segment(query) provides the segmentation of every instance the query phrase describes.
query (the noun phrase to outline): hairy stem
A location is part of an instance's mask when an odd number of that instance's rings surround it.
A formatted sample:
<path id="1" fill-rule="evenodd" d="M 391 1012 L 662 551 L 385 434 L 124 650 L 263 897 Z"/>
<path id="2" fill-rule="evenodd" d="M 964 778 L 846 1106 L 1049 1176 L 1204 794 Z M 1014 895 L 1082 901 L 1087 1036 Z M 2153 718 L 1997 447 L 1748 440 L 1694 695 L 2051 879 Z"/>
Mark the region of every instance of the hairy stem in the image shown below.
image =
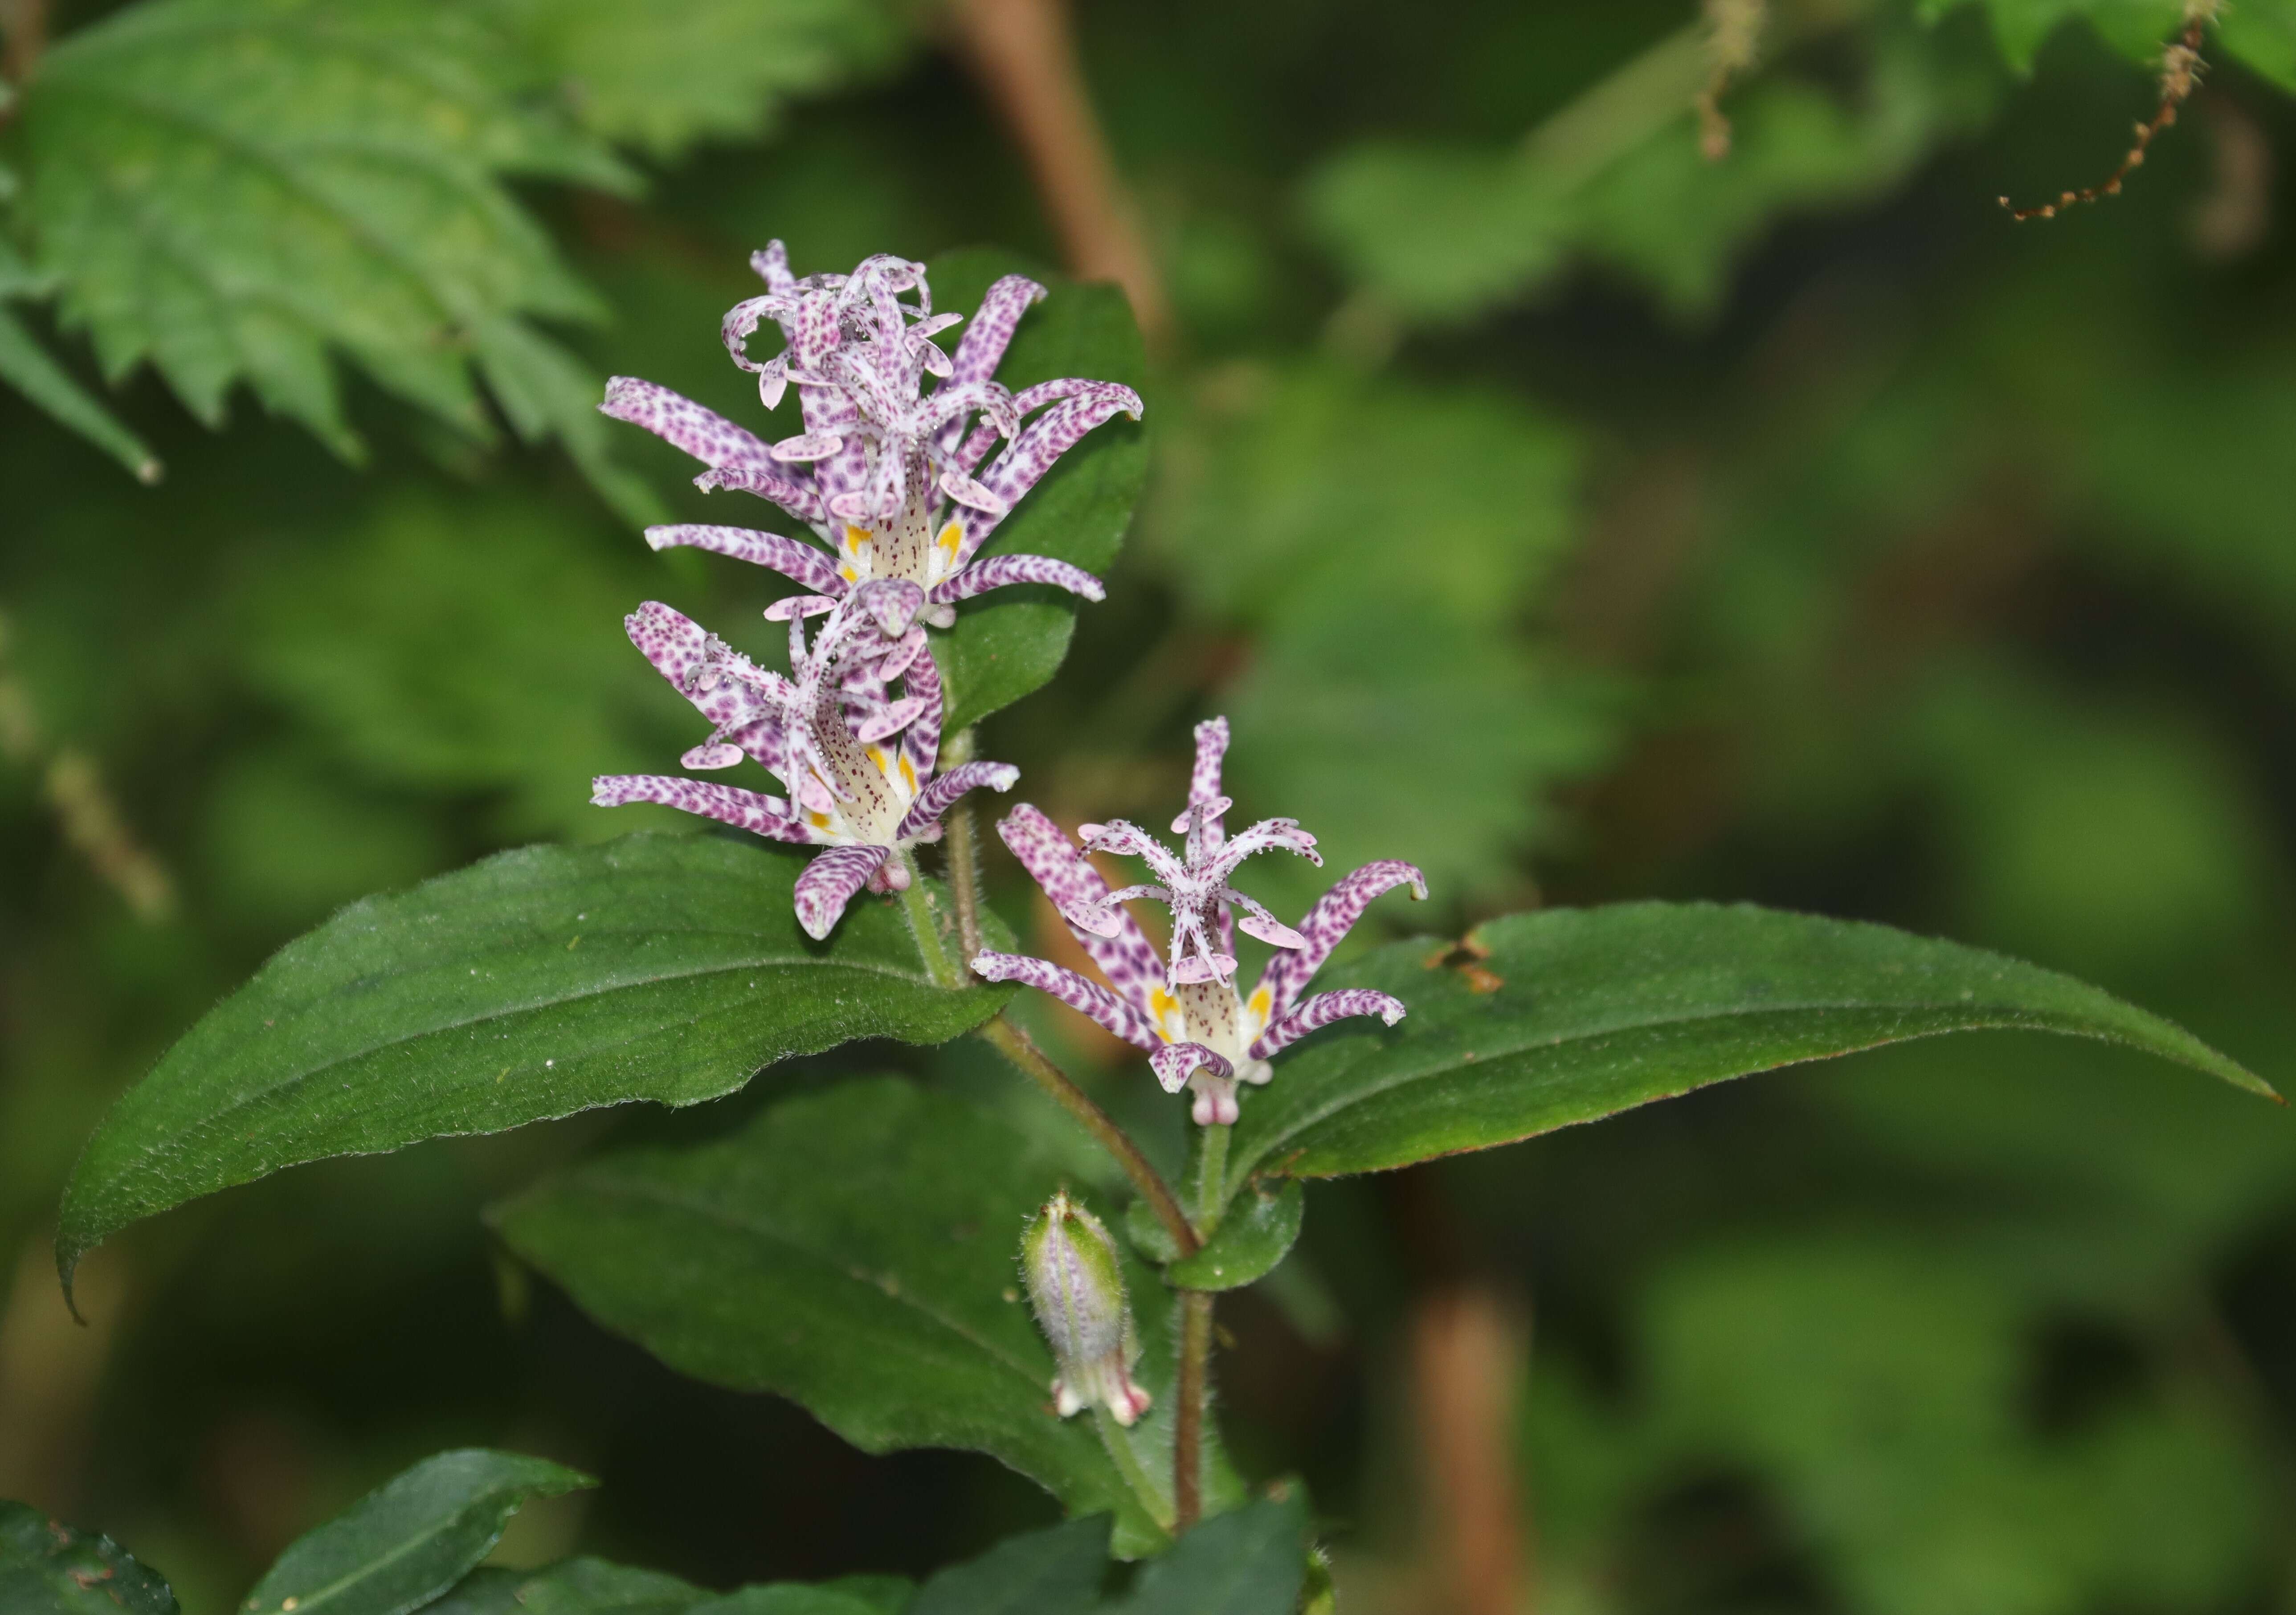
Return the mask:
<path id="1" fill-rule="evenodd" d="M 1207 1412 L 1209 1357 L 1212 1340 L 1214 1297 L 1210 1291 L 1181 1291 L 1182 1332 L 1174 1440 L 1175 1532 L 1185 1532 L 1201 1518 L 1201 1433 Z"/>
<path id="2" fill-rule="evenodd" d="M 1018 1026 L 1001 1013 L 980 1029 L 980 1035 L 1075 1117 L 1119 1165 L 1149 1204 L 1184 1254 L 1193 1253 L 1202 1243 L 1173 1191 L 1122 1128 L 1084 1093 Z"/>
<path id="3" fill-rule="evenodd" d="M 1104 1407 L 1095 1407 L 1094 1416 L 1098 1434 L 1113 1464 L 1152 1518 L 1168 1533 L 1176 1527 L 1172 1498 L 1157 1484 L 1143 1464 L 1127 1431 L 1116 1422 Z"/>
<path id="4" fill-rule="evenodd" d="M 1225 1175 L 1232 1127 L 1225 1124 L 1200 1128 L 1201 1141 L 1197 1158 L 1195 1226 L 1201 1236 L 1209 1237 L 1218 1226 L 1224 1204 Z"/>
<path id="5" fill-rule="evenodd" d="M 942 938 L 940 922 L 911 855 L 905 851 L 895 854 L 906 870 L 909 882 L 900 895 L 904 911 L 929 977 L 939 988 L 955 988 L 964 986 L 966 979 L 960 966 L 950 958 Z"/>
<path id="6" fill-rule="evenodd" d="M 979 914 L 980 898 L 979 846 L 972 802 L 968 796 L 961 799 L 946 817 L 945 859 L 956 918 L 958 938 L 964 960 L 968 962 L 983 949 Z M 975 731 L 968 726 L 943 744 L 939 769 L 943 774 L 974 759 Z"/>

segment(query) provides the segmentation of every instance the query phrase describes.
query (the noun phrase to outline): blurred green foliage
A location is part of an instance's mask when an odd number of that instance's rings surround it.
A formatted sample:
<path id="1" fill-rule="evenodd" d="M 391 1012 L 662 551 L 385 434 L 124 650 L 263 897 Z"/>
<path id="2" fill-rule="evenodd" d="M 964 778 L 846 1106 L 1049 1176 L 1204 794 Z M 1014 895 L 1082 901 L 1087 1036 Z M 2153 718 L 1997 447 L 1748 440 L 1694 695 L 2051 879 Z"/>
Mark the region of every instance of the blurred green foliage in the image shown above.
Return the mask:
<path id="1" fill-rule="evenodd" d="M 1297 815 L 1333 856 L 1421 860 L 1447 929 L 1529 901 L 1710 896 L 1891 921 L 2089 973 L 2284 1080 L 2296 755 L 2296 252 L 2288 226 L 2296 18 L 2284 0 L 2226 7 L 2204 87 L 2109 204 L 2015 226 L 1996 207 L 2102 179 L 2151 108 L 2174 4 L 1775 4 L 1763 60 L 1722 96 L 1733 153 L 1703 161 L 1690 102 L 1709 73 L 1693 6 L 1079 0 L 1083 58 L 1180 316 L 1151 392 L 1156 480 L 1106 606 L 1086 607 L 1065 675 L 987 726 L 1035 799 L 1071 819 L 1170 812 L 1195 717 L 1230 712 L 1239 811 Z M 660 594 L 764 651 L 765 579 L 640 546 L 634 512 L 748 521 L 684 487 L 678 457 L 589 413 L 605 373 L 648 374 L 755 422 L 716 330 L 750 250 L 780 235 L 803 271 L 995 242 L 1056 260 L 1026 168 L 934 15 L 857 0 L 619 7 L 558 0 L 357 8 L 315 73 L 272 66 L 316 0 L 62 4 L 0 143 L 0 1491 L 68 1513 L 166 1570 L 192 1615 L 224 1610 L 299 1532 L 439 1446 L 547 1452 L 607 1483 L 521 1513 L 503 1552 L 527 1565 L 581 1547 L 710 1584 L 933 1570 L 1047 1514 L 1026 1486 L 975 1457 L 857 1455 L 784 1405 L 684 1382 L 494 1259 L 476 1210 L 597 1137 L 595 1119 L 290 1173 L 151 1224 L 91 1266 L 92 1334 L 64 1324 L 45 1261 L 56 1191 L 104 1104 L 270 949 L 347 901 L 526 840 L 618 833 L 584 802 L 589 774 L 666 763 L 698 735 L 620 637 L 620 613 Z M 1535 1305 L 1520 1445 L 1546 1611 L 2268 1611 L 2296 1603 L 2296 1144 L 2283 1117 L 2088 1046 L 2008 1037 L 1893 1051 L 1383 1180 L 1315 1186 L 1299 1274 L 1238 1294 L 1222 1368 L 1237 1463 L 1255 1479 L 1298 1471 L 1335 1529 L 1350 1608 L 1406 1603 L 1429 1540 L 1401 1340 L 1431 1276 L 1473 1273 Z M 54 806 L 62 755 L 94 760 L 122 827 L 173 879 L 171 916 L 135 918 Z M 784 1069 L 718 1107 L 621 1127 L 691 1140 L 831 1076 L 893 1064 L 979 1097 L 997 1084 L 961 1049 Z M 1025 935 L 1028 898 L 1000 861 L 994 896 Z M 1154 1111 L 1134 1073 L 1105 1097 Z"/>

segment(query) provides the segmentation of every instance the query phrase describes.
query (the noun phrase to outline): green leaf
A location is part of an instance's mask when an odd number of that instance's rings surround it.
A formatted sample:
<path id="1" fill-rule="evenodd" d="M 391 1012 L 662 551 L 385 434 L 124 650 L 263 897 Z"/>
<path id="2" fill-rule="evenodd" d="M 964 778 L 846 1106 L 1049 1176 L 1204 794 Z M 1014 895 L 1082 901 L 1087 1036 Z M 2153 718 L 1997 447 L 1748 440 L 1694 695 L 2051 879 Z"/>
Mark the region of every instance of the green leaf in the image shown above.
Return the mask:
<path id="1" fill-rule="evenodd" d="M 1186 1534 L 1170 1552 L 1144 1566 L 1129 1597 L 1115 1606 L 1111 1615 L 1292 1615 L 1307 1573 L 1307 1521 L 1305 1496 L 1295 1489 L 1284 1497 L 1262 1499 L 1243 1509 L 1207 1521 Z"/>
<path id="2" fill-rule="evenodd" d="M 0 1610 L 10 1615 L 176 1615 L 178 1603 L 162 1578 L 130 1556 L 108 1537 L 80 1532 L 21 1503 L 0 1500 Z"/>
<path id="3" fill-rule="evenodd" d="M 1733 1077 L 1923 1036 L 1990 1029 L 2044 1030 L 2127 1044 L 2271 1097 L 2267 1083 L 2175 1025 L 2066 976 L 1979 950 L 1872 925 L 1737 906 L 1636 904 L 1507 916 L 1471 932 L 1467 956 L 1423 940 L 1394 944 L 1316 984 L 1378 986 L 1407 1004 L 1409 1016 L 1392 1030 L 1321 1034 L 1247 1101 L 1230 1152 L 1236 1185 L 1256 1169 L 1318 1176 L 1381 1169 L 1531 1136 Z"/>
<path id="4" fill-rule="evenodd" d="M 694 1605 L 687 1615 L 879 1615 L 879 1606 L 862 1597 L 827 1586 L 802 1584 L 784 1583 L 751 1586 Z"/>
<path id="5" fill-rule="evenodd" d="M 938 307 L 972 310 L 993 281 L 1005 273 L 1026 273 L 1047 286 L 1049 295 L 1024 316 L 996 378 L 1015 390 L 1047 380 L 1073 377 L 1119 381 L 1145 394 L 1145 357 L 1137 327 L 1123 293 L 1111 285 L 1076 285 L 1000 252 L 977 249 L 933 259 L 930 277 Z M 1066 561 L 1103 578 L 1119 547 L 1145 482 L 1148 452 L 1144 426 L 1120 416 L 1095 429 L 1022 499 L 984 547 L 983 554 L 1029 553 Z M 999 589 L 960 605 L 957 625 L 933 643 L 947 690 L 947 731 L 955 733 L 1048 683 L 1066 654 L 1081 602 L 1064 591 L 1033 586 Z"/>
<path id="6" fill-rule="evenodd" d="M 306 1160 L 392 1150 L 427 1137 L 490 1132 L 637 1098 L 681 1106 L 727 1094 L 772 1062 L 868 1036 L 942 1042 L 985 1021 L 1010 995 L 981 985 L 954 991 L 931 985 L 899 912 L 871 898 L 857 898 L 826 945 L 799 930 L 791 898 L 805 855 L 717 837 L 638 834 L 588 849 L 536 847 L 503 854 L 402 894 L 363 900 L 282 951 L 248 984 L 201 1020 L 103 1119 L 69 1181 L 57 1240 L 61 1271 L 119 1227 L 197 1197 Z"/>
<path id="7" fill-rule="evenodd" d="M 1241 1288 L 1266 1275 L 1281 1262 L 1299 1238 L 1304 1210 L 1304 1190 L 1295 1178 L 1274 1184 L 1260 1184 L 1240 1194 L 1228 1207 L 1216 1231 L 1199 1251 L 1171 1264 L 1166 1270 L 1167 1281 L 1178 1288 L 1216 1291 Z"/>
<path id="8" fill-rule="evenodd" d="M 734 1137 L 695 1149 L 637 1151 L 608 1156 L 542 1185 L 496 1209 L 491 1220 L 509 1249 L 563 1287 L 586 1312 L 680 1371 L 716 1385 L 788 1395 L 865 1451 L 934 1445 L 986 1451 L 1047 1488 L 1075 1513 L 1118 1513 L 1116 1551 L 1133 1555 L 1161 1544 L 1162 1533 L 1119 1475 L 1088 1418 L 1059 1419 L 1047 1394 L 1054 1366 L 1023 1301 L 1015 1260 L 1022 1226 L 1060 1182 L 1057 1169 L 1007 1124 L 960 1101 L 878 1078 L 778 1103 Z M 1168 1473 L 1173 1359 L 1168 1293 L 1144 1265 L 1128 1261 L 1126 1275 L 1144 1354 L 1136 1374 L 1156 1400 L 1155 1410 L 1128 1434 L 1150 1475 Z M 1219 1461 L 1208 1459 L 1207 1493 L 1233 1498 L 1235 1485 Z"/>
<path id="9" fill-rule="evenodd" d="M 789 99 L 828 88 L 855 73 L 887 65 L 906 40 L 905 17 L 889 0 L 685 0 L 674 6 L 632 5 L 626 0 L 496 0 L 506 20 L 533 56 L 563 86 L 582 124 L 607 138 L 629 143 L 666 160 L 703 139 L 753 140 L 769 132 Z"/>
<path id="10" fill-rule="evenodd" d="M 1111 1521 L 1096 1516 L 1007 1539 L 973 1561 L 939 1572 L 925 1584 L 904 1615 L 1084 1615 L 1097 1604 L 1100 1585 L 1107 1570 Z"/>
<path id="11" fill-rule="evenodd" d="M 532 1573 L 485 1567 L 472 1573 L 440 1602 L 425 1607 L 424 1615 L 683 1615 L 716 1595 L 668 1574 L 578 1557 Z"/>
<path id="12" fill-rule="evenodd" d="M 4 304 L 0 304 L 0 377 L 53 418 L 108 454 L 147 485 L 159 480 L 162 467 L 152 452 L 45 349 Z M 0 284 L 0 296 L 6 295 L 6 287 Z"/>
<path id="13" fill-rule="evenodd" d="M 219 426 L 230 388 L 243 380 L 267 408 L 299 421 L 347 458 L 362 453 L 343 409 L 332 356 L 346 355 L 386 389 L 482 442 L 494 435 L 473 384 L 473 368 L 490 383 L 521 433 L 561 432 L 578 458 L 595 467 L 605 429 L 576 414 L 596 401 L 596 382 L 518 318 L 594 319 L 600 304 L 563 266 L 546 235 L 504 189 L 504 176 L 538 176 L 626 189 L 629 178 L 605 152 L 532 103 L 530 70 L 476 10 L 409 0 L 152 0 L 71 34 L 45 55 L 22 101 L 27 212 L 41 267 L 59 278 L 66 322 L 87 327 L 107 374 L 115 379 L 148 358 L 196 416 Z"/>
<path id="14" fill-rule="evenodd" d="M 1898 184 L 1937 145 L 1981 123 L 1997 105 L 1998 70 L 1963 61 L 1949 46 L 1888 9 L 1879 12 L 1809 74 L 1774 70 L 1732 93 L 1724 104 L 1734 127 L 1730 153 L 1719 162 L 1703 157 L 1692 102 L 1711 71 L 1701 29 L 1685 29 L 1660 39 L 1503 152 L 1374 143 L 1341 151 L 1308 176 L 1304 199 L 1311 226 L 1356 283 L 1396 316 L 1421 324 L 1459 323 L 1528 297 L 1574 263 L 1590 258 L 1629 271 L 1683 319 L 1703 320 L 1718 308 L 1737 259 L 1784 216 L 1861 201 Z M 1781 10 L 1765 48 L 1773 56 L 1844 20 L 1838 12 Z M 1858 82 L 1847 95 L 1839 81 L 1846 65 Z"/>
<path id="15" fill-rule="evenodd" d="M 590 1478 L 539 1458 L 480 1448 L 439 1454 L 414 1466 L 290 1545 L 240 1607 L 253 1615 L 294 1611 L 300 1615 L 407 1615 L 447 1592 L 493 1549 L 511 1516 L 527 1501 L 594 1486 Z"/>

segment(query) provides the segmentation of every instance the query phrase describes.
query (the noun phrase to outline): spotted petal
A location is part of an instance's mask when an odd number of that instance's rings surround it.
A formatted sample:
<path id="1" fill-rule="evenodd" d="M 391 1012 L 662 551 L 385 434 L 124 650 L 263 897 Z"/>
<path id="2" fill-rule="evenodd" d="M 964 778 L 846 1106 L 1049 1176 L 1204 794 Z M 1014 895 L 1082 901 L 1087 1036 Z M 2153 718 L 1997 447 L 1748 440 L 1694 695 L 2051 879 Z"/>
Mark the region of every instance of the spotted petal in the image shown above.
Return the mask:
<path id="1" fill-rule="evenodd" d="M 1267 1027 L 1253 1042 L 1249 1052 L 1255 1060 L 1264 1060 L 1312 1031 L 1342 1018 L 1376 1014 L 1389 1026 L 1393 1026 L 1407 1013 L 1404 1004 L 1385 993 L 1366 989 L 1344 989 L 1315 995 Z"/>
<path id="2" fill-rule="evenodd" d="M 603 808 L 648 802 L 673 808 L 740 828 L 772 840 L 801 844 L 815 841 L 815 832 L 791 813 L 790 805 L 782 799 L 717 783 L 674 776 L 601 776 L 593 780 L 593 804 Z"/>
<path id="3" fill-rule="evenodd" d="M 802 930 L 816 940 L 826 939 L 853 897 L 890 856 L 890 848 L 880 846 L 851 845 L 829 848 L 812 860 L 795 883 L 794 907 Z"/>
<path id="4" fill-rule="evenodd" d="M 816 546 L 777 535 L 734 527 L 702 524 L 676 524 L 651 527 L 645 530 L 646 542 L 656 551 L 680 546 L 694 547 L 729 556 L 771 570 L 806 586 L 818 595 L 840 596 L 849 586 L 830 559 Z"/>
<path id="5" fill-rule="evenodd" d="M 1297 995 L 1337 944 L 1343 939 L 1372 900 L 1395 887 L 1409 883 L 1417 900 L 1426 898 L 1425 878 L 1415 866 L 1399 860 L 1379 860 L 1358 868 L 1332 887 L 1315 904 L 1299 926 L 1306 945 L 1295 950 L 1278 953 L 1270 962 L 1259 980 L 1259 990 L 1269 996 L 1271 1021 L 1283 1015 Z"/>
<path id="6" fill-rule="evenodd" d="M 1106 906 L 1110 888 L 1058 824 L 1029 803 L 1017 804 L 996 826 L 1000 839 L 1039 885 L 1115 990 L 1144 1014 L 1152 1014 L 1152 993 L 1163 984 L 1164 964 L 1136 920 L 1120 908 L 1113 909 L 1114 928 L 1104 936 L 1084 929 L 1070 917 L 1080 912 Z"/>
<path id="7" fill-rule="evenodd" d="M 1168 1093 L 1177 1093 L 1200 1068 L 1218 1078 L 1231 1078 L 1234 1068 L 1224 1056 L 1199 1043 L 1177 1042 L 1160 1045 L 1151 1052 L 1151 1064 L 1160 1084 Z"/>
<path id="8" fill-rule="evenodd" d="M 970 962 L 974 972 L 991 981 L 1015 980 L 1041 990 L 1083 1013 L 1116 1036 L 1152 1053 L 1165 1047 L 1152 1021 L 1143 1011 L 1086 978 L 1052 963 L 1023 955 L 983 951 Z"/>

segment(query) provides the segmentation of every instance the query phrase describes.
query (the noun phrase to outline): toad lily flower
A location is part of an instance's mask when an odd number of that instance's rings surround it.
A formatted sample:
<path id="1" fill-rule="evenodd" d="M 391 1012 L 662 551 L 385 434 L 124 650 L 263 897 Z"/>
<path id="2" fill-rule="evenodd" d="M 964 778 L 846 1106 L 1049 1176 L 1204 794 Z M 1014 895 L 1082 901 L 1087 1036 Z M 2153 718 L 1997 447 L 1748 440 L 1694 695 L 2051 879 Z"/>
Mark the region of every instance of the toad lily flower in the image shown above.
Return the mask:
<path id="1" fill-rule="evenodd" d="M 1048 816 L 1024 802 L 1000 822 L 998 834 L 1043 889 L 1107 980 L 1107 987 L 1046 960 L 987 951 L 973 957 L 972 971 L 991 980 L 1019 980 L 1047 992 L 1151 1054 L 1151 1065 L 1167 1092 L 1193 1089 L 1193 1119 L 1200 1125 L 1232 1124 L 1238 1117 L 1237 1084 L 1270 1080 L 1269 1057 L 1303 1036 L 1341 1018 L 1374 1013 L 1393 1026 L 1406 1007 L 1386 993 L 1353 988 L 1300 997 L 1309 979 L 1374 898 L 1406 882 L 1423 899 L 1424 878 L 1412 864 L 1386 859 L 1362 866 L 1331 889 L 1293 930 L 1226 882 L 1239 863 L 1255 852 L 1282 848 L 1320 863 L 1313 839 L 1289 819 L 1265 820 L 1228 840 L 1221 819 L 1230 803 L 1220 792 L 1220 772 L 1229 729 L 1221 717 L 1197 726 L 1197 759 L 1187 808 L 1173 826 L 1186 836 L 1184 857 L 1122 821 L 1085 827 L 1081 850 Z M 1240 997 L 1234 981 L 1234 927 L 1274 945 L 1277 950 L 1249 998 Z M 1160 883 L 1111 890 L 1083 855 L 1097 849 L 1143 857 Z M 1174 914 L 1169 955 L 1161 959 L 1122 903 L 1141 896 L 1165 902 Z"/>
<path id="2" fill-rule="evenodd" d="M 802 929 L 816 939 L 826 938 L 857 890 L 895 891 L 907 886 L 907 866 L 896 855 L 941 834 L 940 817 L 962 793 L 980 785 L 1006 791 L 1019 777 L 1011 765 L 976 761 L 934 777 L 943 708 L 939 675 L 914 620 L 923 603 L 921 590 L 906 582 L 877 582 L 835 600 L 803 595 L 776 603 L 767 616 L 789 622 L 791 675 L 787 677 L 758 667 L 666 604 L 648 603 L 625 620 L 630 639 L 664 676 L 717 726 L 708 740 L 681 758 L 689 769 L 723 769 L 750 758 L 776 777 L 794 799 L 681 776 L 602 776 L 593 782 L 593 802 L 603 807 L 649 801 L 709 817 L 775 840 L 825 847 L 796 881 L 795 907 Z M 808 649 L 804 619 L 828 613 Z M 885 689 L 897 677 L 906 687 L 901 699 L 889 699 Z"/>
<path id="3" fill-rule="evenodd" d="M 1080 379 L 1053 380 L 1013 393 L 992 376 L 1023 313 L 1046 290 L 1020 275 L 993 284 L 952 358 L 932 339 L 962 316 L 932 313 L 924 266 L 881 254 L 846 275 L 792 276 L 779 241 L 751 258 L 769 291 L 728 311 L 723 334 L 736 364 L 758 374 L 761 398 L 770 409 L 795 384 L 806 430 L 771 445 L 707 408 L 654 383 L 623 376 L 609 381 L 603 413 L 651 430 L 706 463 L 698 486 L 743 489 L 771 501 L 809 526 L 824 546 L 738 527 L 685 524 L 648 529 L 650 545 L 701 547 L 770 568 L 832 599 L 873 580 L 904 579 L 924 591 L 923 621 L 947 627 L 957 602 L 1011 583 L 1050 584 L 1097 602 L 1104 592 L 1092 574 L 1047 556 L 978 554 L 1012 506 L 1090 430 L 1120 413 L 1137 420 L 1144 406 L 1136 392 L 1118 383 Z M 783 351 L 760 362 L 748 357 L 747 340 L 768 318 L 785 337 Z"/>

